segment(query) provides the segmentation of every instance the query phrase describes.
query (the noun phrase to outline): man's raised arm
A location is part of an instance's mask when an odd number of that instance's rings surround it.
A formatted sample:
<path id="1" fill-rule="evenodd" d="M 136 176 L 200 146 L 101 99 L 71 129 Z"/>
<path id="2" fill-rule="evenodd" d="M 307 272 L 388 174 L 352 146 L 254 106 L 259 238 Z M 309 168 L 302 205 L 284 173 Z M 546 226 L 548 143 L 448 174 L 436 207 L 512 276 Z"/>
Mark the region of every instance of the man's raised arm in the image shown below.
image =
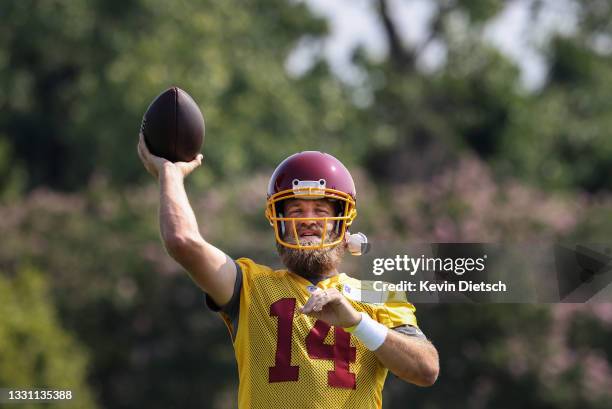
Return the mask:
<path id="1" fill-rule="evenodd" d="M 173 163 L 165 159 L 152 155 L 148 150 L 141 133 L 138 145 L 138 153 L 146 169 L 158 180 L 160 189 L 160 201 L 159 216 L 161 237 L 165 247 L 170 255 L 187 270 L 189 274 L 196 284 L 210 296 L 217 305 L 223 306 L 229 302 L 233 293 L 237 270 L 233 260 L 222 251 L 204 240 L 199 231 L 197 221 L 188 199 L 184 186 L 184 178 L 202 164 L 202 154 L 190 162 L 179 162 Z"/>

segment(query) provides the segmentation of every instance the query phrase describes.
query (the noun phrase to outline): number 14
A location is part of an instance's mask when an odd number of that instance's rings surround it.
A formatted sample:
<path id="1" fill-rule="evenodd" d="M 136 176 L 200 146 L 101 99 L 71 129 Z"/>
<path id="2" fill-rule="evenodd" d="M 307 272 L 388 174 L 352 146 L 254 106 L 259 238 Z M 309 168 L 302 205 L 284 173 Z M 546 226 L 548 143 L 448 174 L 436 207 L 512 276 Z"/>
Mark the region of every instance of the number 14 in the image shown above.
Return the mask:
<path id="1" fill-rule="evenodd" d="M 356 389 L 355 374 L 349 371 L 349 364 L 356 361 L 356 348 L 350 345 L 350 334 L 339 327 L 334 327 L 335 344 L 331 345 L 323 342 L 332 326 L 323 321 L 317 320 L 305 340 L 307 351 L 310 358 L 317 359 L 330 360 L 334 362 L 334 370 L 328 372 L 328 385 L 332 387 L 352 389 Z M 277 345 L 275 360 L 275 365 L 269 368 L 269 382 L 299 381 L 299 366 L 291 366 L 291 342 L 296 298 L 283 298 L 273 303 L 270 307 L 270 315 L 278 318 Z"/>

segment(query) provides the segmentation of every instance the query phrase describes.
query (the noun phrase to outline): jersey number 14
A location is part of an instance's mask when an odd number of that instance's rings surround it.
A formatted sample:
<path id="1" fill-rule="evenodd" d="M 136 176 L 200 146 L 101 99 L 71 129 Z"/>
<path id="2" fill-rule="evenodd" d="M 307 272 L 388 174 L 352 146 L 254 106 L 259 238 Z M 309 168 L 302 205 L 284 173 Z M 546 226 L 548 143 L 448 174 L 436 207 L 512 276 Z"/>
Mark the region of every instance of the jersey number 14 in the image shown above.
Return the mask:
<path id="1" fill-rule="evenodd" d="M 350 334 L 338 327 L 334 327 L 334 336 L 335 340 L 334 345 L 323 343 L 332 326 L 321 320 L 317 320 L 305 340 L 306 347 L 309 357 L 313 359 L 331 360 L 334 364 L 334 370 L 328 372 L 328 385 L 332 387 L 341 388 L 356 389 L 355 374 L 349 371 L 349 364 L 356 361 L 356 348 L 350 345 Z M 293 322 L 296 300 L 295 298 L 283 298 L 273 303 L 270 307 L 270 315 L 278 318 L 277 345 L 275 359 L 275 365 L 269 368 L 269 382 L 275 382 L 298 381 L 300 367 L 291 365 L 291 345 Z"/>

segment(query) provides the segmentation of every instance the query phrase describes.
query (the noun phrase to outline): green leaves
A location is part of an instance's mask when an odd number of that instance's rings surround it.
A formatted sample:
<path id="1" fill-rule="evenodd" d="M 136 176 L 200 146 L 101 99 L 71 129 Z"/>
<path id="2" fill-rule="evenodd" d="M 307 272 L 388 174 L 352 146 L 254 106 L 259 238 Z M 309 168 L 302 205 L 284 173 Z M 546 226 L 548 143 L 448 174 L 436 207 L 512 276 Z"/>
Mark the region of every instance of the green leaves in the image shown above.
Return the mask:
<path id="1" fill-rule="evenodd" d="M 83 408 L 95 408 L 91 393 L 85 379 L 88 359 L 84 347 L 65 331 L 60 322 L 44 274 L 32 268 L 24 266 L 15 274 L 0 273 L 0 345 L 0 383 L 4 388 L 62 390 L 71 391 L 74 397 L 70 404 Z M 50 408 L 64 407 L 67 403 L 60 401 L 49 403 Z M 33 408 L 40 404 L 26 404 L 19 407 Z"/>

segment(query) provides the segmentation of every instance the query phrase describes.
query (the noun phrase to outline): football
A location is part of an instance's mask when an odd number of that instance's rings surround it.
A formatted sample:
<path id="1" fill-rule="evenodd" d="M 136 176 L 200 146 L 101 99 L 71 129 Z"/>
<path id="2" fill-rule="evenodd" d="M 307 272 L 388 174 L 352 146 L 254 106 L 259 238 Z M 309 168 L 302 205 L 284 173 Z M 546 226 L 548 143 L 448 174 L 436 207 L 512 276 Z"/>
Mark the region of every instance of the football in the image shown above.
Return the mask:
<path id="1" fill-rule="evenodd" d="M 204 118 L 198 106 L 188 93 L 177 87 L 171 87 L 156 97 L 149 106 L 143 117 L 141 128 L 147 147 L 152 154 L 174 162 L 182 161 L 187 162 L 193 160 L 200 151 L 204 140 L 205 128 Z"/>

